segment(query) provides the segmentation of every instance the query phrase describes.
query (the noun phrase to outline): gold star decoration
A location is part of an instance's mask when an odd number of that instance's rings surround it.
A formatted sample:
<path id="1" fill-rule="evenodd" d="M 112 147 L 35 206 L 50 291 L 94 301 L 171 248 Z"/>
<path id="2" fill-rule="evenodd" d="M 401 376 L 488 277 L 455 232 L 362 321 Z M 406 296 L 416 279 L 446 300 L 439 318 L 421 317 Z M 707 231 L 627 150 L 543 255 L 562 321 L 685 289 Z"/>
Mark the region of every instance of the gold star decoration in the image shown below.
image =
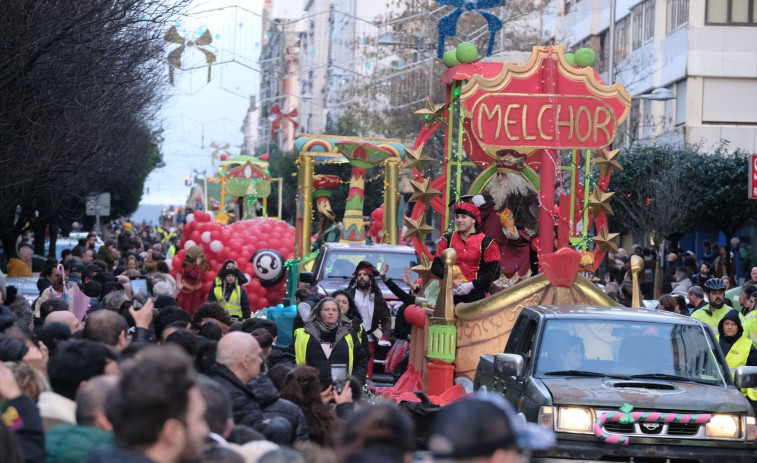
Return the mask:
<path id="1" fill-rule="evenodd" d="M 616 240 L 619 235 L 618 233 L 608 233 L 607 227 L 602 227 L 599 232 L 592 240 L 598 248 L 600 252 L 617 252 L 618 248 L 616 242 Z"/>
<path id="2" fill-rule="evenodd" d="M 421 147 L 417 149 L 405 148 L 407 161 L 404 167 L 407 168 L 417 168 L 421 173 L 425 171 L 426 165 L 435 161 L 434 159 L 430 157 L 423 154 L 423 152 L 425 145 L 421 145 Z"/>
<path id="3" fill-rule="evenodd" d="M 589 201 L 588 206 L 591 211 L 593 217 L 596 217 L 603 212 L 612 215 L 614 214 L 609 203 L 610 200 L 614 194 L 614 192 L 603 192 L 599 187 L 595 186 L 593 191 L 589 197 Z"/>
<path id="4" fill-rule="evenodd" d="M 408 239 L 416 236 L 420 241 L 424 241 L 425 235 L 434 231 L 435 229 L 427 224 L 425 220 L 425 215 L 423 215 L 415 220 L 407 216 L 403 217 L 403 222 L 407 229 L 406 233 L 404 234 L 403 239 Z"/>
<path id="5" fill-rule="evenodd" d="M 421 279 L 421 287 L 425 288 L 426 283 L 433 278 L 431 271 L 432 260 L 424 253 L 421 253 L 421 260 L 419 264 L 411 268 L 410 270 L 420 275 Z"/>
<path id="6" fill-rule="evenodd" d="M 608 171 L 617 170 L 622 172 L 623 169 L 618 160 L 619 149 L 613 150 L 609 150 L 606 148 L 601 148 L 598 153 L 598 157 L 594 160 L 594 164 L 601 168 L 602 175 L 606 175 Z"/>
<path id="7" fill-rule="evenodd" d="M 446 104 L 435 104 L 427 95 L 425 108 L 415 111 L 415 114 L 423 118 L 424 118 L 426 127 L 428 128 L 438 122 L 439 123 L 445 124 L 446 122 L 442 114 L 446 108 Z"/>
<path id="8" fill-rule="evenodd" d="M 410 183 L 413 189 L 413 193 L 409 200 L 411 202 L 422 201 L 428 208 L 431 199 L 442 194 L 441 191 L 435 189 L 430 186 L 431 181 L 430 178 L 426 178 L 421 182 L 411 180 Z"/>

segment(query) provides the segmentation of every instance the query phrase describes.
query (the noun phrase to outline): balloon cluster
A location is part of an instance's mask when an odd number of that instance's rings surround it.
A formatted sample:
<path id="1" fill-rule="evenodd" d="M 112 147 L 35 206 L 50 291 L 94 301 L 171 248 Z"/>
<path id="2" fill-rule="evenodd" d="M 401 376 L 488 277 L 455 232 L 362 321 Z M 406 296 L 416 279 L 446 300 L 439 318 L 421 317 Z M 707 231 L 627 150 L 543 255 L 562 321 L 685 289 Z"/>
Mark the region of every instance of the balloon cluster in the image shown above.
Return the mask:
<path id="1" fill-rule="evenodd" d="M 181 268 L 188 248 L 197 244 L 203 248 L 211 270 L 205 273 L 202 291 L 207 295 L 218 272 L 225 261 L 231 259 L 235 260 L 239 269 L 244 273 L 248 281 L 243 287 L 248 296 L 252 312 L 280 303 L 286 292 L 286 281 L 282 279 L 270 279 L 270 272 L 273 259 L 266 254 L 280 254 L 282 260 L 292 259 L 294 254 L 295 228 L 282 221 L 266 218 L 261 218 L 245 221 L 240 221 L 224 226 L 217 222 L 211 221 L 211 216 L 201 210 L 186 216 L 186 224 L 183 229 L 183 237 L 179 245 L 180 250 L 174 257 L 172 263 L 172 275 L 176 275 Z M 280 262 L 275 262 L 275 270 L 284 271 Z M 257 254 L 261 258 L 252 263 L 251 258 Z M 267 275 L 257 275 L 263 268 Z M 262 250 L 276 251 L 272 253 L 257 252 Z"/>
<path id="2" fill-rule="evenodd" d="M 383 226 L 384 206 L 383 204 L 377 208 L 371 213 L 371 217 L 372 223 L 370 229 L 368 230 L 368 234 L 372 239 L 374 243 L 380 243 L 381 241 Z"/>

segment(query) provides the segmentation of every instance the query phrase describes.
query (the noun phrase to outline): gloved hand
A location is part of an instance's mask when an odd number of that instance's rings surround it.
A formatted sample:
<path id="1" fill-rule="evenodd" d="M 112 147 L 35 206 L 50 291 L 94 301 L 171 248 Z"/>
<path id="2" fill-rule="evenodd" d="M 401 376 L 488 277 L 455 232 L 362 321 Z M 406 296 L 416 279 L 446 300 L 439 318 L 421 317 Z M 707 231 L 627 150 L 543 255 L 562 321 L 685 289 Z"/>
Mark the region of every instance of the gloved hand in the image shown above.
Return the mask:
<path id="1" fill-rule="evenodd" d="M 392 345 L 392 343 L 388 340 L 386 338 L 382 338 L 378 341 L 378 345 L 383 347 L 387 347 Z"/>
<path id="2" fill-rule="evenodd" d="M 458 285 L 454 287 L 452 291 L 453 295 L 459 295 L 461 296 L 469 294 L 472 290 L 474 286 L 472 282 L 466 282 Z"/>
<path id="3" fill-rule="evenodd" d="M 486 202 L 485 198 L 481 195 L 477 195 L 473 196 L 472 201 L 474 205 L 480 208 Z"/>

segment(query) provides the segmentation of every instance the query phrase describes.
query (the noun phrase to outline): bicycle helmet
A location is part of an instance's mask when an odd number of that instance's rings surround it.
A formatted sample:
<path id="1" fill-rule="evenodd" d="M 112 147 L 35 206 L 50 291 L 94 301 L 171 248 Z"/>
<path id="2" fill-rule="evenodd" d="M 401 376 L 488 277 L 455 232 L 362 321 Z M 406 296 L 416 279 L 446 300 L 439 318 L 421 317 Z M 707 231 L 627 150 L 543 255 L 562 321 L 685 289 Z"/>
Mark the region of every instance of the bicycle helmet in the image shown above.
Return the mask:
<path id="1" fill-rule="evenodd" d="M 706 292 L 718 290 L 725 290 L 726 288 L 724 281 L 720 278 L 709 278 L 704 284 L 704 288 Z"/>

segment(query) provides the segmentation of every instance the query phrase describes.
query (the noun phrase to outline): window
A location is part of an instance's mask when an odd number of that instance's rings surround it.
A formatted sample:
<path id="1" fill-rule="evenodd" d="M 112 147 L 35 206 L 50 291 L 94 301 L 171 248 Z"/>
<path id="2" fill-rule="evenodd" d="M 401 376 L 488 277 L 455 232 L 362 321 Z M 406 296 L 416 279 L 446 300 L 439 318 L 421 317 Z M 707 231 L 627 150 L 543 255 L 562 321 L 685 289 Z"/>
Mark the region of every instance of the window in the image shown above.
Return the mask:
<path id="1" fill-rule="evenodd" d="M 669 34 L 677 30 L 688 23 L 689 0 L 668 0 L 667 7 L 667 18 L 666 33 Z"/>
<path id="2" fill-rule="evenodd" d="M 618 61 L 625 59 L 628 55 L 630 51 L 630 45 L 629 41 L 630 35 L 630 16 L 626 16 L 616 24 L 615 33 L 615 59 Z"/>
<path id="3" fill-rule="evenodd" d="M 757 25 L 757 15 L 756 6 L 757 0 L 707 0 L 706 15 L 706 24 Z"/>
<path id="4" fill-rule="evenodd" d="M 635 50 L 639 48 L 644 44 L 650 41 L 654 38 L 654 19 L 655 7 L 654 0 L 647 0 L 637 5 L 631 11 L 632 49 Z"/>

